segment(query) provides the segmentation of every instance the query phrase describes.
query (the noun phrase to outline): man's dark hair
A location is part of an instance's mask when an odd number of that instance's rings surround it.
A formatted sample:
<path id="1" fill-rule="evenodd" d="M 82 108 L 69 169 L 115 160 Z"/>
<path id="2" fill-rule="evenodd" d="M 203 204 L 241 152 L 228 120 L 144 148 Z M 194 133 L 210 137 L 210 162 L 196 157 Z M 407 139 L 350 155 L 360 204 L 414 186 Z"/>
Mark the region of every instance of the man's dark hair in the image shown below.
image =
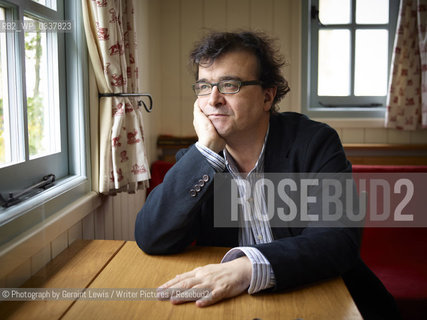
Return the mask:
<path id="1" fill-rule="evenodd" d="M 226 53 L 241 50 L 251 52 L 256 56 L 258 63 L 258 80 L 262 82 L 262 88 L 277 88 L 277 92 L 272 105 L 271 111 L 277 111 L 277 105 L 290 89 L 287 80 L 282 76 L 281 67 L 285 64 L 283 58 L 273 46 L 273 40 L 264 34 L 254 32 L 244 31 L 242 32 L 212 32 L 208 34 L 197 43 L 190 54 L 190 62 L 194 69 L 194 74 L 197 81 L 198 77 L 198 69 L 199 65 L 207 67 L 213 64 L 216 59 Z"/>

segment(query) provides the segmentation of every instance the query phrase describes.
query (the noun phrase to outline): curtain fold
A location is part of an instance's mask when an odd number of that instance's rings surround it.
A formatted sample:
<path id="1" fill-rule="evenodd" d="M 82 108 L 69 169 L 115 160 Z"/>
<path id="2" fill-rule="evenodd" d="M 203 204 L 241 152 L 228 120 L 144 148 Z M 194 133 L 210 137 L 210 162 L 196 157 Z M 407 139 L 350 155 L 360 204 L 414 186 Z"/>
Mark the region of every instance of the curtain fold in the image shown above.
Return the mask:
<path id="1" fill-rule="evenodd" d="M 427 32 L 426 28 L 427 20 L 427 0 L 401 0 L 394 47 L 392 62 L 390 82 L 390 87 L 387 99 L 387 107 L 385 121 L 385 126 L 389 128 L 393 128 L 405 130 L 415 130 L 421 128 L 427 128 Z"/>
<path id="2" fill-rule="evenodd" d="M 138 66 L 136 58 L 136 36 L 133 0 L 82 0 L 83 16 L 88 49 L 94 72 L 99 93 L 139 93 L 138 76 Z M 112 194 L 123 191 L 133 193 L 138 189 L 147 187 L 150 176 L 144 141 L 143 120 L 142 109 L 134 98 L 115 96 L 111 97 L 99 97 L 99 144 L 98 163 L 93 164 L 93 168 L 98 168 L 98 192 L 106 194 Z"/>

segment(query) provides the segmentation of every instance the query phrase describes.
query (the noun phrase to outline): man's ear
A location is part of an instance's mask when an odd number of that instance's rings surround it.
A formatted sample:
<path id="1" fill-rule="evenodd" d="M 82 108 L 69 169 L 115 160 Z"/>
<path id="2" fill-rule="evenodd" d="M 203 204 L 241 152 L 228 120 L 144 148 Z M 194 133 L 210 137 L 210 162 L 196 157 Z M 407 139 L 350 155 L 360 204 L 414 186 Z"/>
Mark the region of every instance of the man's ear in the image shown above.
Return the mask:
<path id="1" fill-rule="evenodd" d="M 266 111 L 270 110 L 277 92 L 277 88 L 275 87 L 271 88 L 268 88 L 264 89 L 264 108 Z"/>

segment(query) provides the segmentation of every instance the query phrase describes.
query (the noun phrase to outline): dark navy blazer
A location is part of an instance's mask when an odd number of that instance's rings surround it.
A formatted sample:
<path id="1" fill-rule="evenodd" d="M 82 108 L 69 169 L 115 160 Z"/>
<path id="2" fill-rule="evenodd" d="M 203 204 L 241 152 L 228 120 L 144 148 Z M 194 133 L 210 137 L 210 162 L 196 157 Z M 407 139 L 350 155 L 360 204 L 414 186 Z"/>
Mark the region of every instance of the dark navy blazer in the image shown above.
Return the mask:
<path id="1" fill-rule="evenodd" d="M 213 228 L 213 183 L 215 171 L 194 145 L 178 153 L 177 162 L 167 173 L 163 182 L 150 193 L 136 220 L 135 237 L 138 244 L 143 251 L 150 254 L 169 254 L 182 251 L 196 240 L 198 245 L 219 246 L 238 246 L 238 230 L 234 228 Z M 359 255 L 360 228 L 326 228 L 308 227 L 306 228 L 272 228 L 274 241 L 266 244 L 255 245 L 271 263 L 276 279 L 276 287 L 271 290 L 288 289 L 333 277 L 342 276 L 362 313 L 369 300 L 366 295 L 373 283 L 379 292 L 383 293 L 382 285 L 362 262 Z M 271 114 L 270 119 L 270 127 L 265 150 L 264 171 L 273 173 L 282 172 L 323 172 L 330 173 L 351 172 L 351 163 L 347 160 L 340 140 L 335 130 L 325 124 L 311 120 L 302 114 L 286 112 Z M 368 287 L 361 286 L 364 281 Z M 364 293 L 365 298 L 357 296 Z"/>

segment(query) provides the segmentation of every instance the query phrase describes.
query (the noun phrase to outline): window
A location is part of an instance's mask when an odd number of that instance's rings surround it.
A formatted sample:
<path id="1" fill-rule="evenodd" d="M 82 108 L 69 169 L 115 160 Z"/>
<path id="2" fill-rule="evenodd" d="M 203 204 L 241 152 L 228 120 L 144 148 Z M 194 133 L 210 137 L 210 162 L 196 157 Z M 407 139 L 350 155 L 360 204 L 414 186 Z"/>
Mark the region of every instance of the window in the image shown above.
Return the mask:
<path id="1" fill-rule="evenodd" d="M 391 56 L 395 33 L 399 0 L 306 0 L 303 6 L 303 53 L 306 57 L 303 63 L 303 110 L 312 116 L 343 117 L 378 117 L 384 115 L 388 85 L 389 71 L 391 63 Z"/>
<path id="2" fill-rule="evenodd" d="M 63 12 L 48 9 L 44 6 L 27 1 L 28 7 L 23 6 L 17 7 L 11 6 L 2 8 L 3 21 L 10 22 L 10 28 L 2 33 L 1 60 L 1 71 L 3 80 L 1 102 L 3 118 L 0 145 L 0 162 L 2 177 L 11 177 L 11 179 L 2 179 L 0 186 L 1 193 L 17 192 L 41 180 L 43 176 L 49 173 L 53 173 L 59 178 L 63 177 L 68 173 L 67 146 L 66 107 L 65 95 L 60 96 L 60 87 L 65 87 L 65 73 L 62 68 L 65 64 L 64 35 L 56 32 L 38 31 L 35 23 L 63 20 Z"/>
<path id="3" fill-rule="evenodd" d="M 20 219 L 16 224 L 22 230 L 41 221 L 88 190 L 86 147 L 84 118 L 87 118 L 87 64 L 86 51 L 81 14 L 80 1 L 48 0 L 0 0 L 0 170 L 0 190 L 2 205 L 11 192 L 14 196 L 40 181 L 49 174 L 55 174 L 55 185 L 46 191 L 27 194 L 19 204 L 10 206 L 0 206 L 0 228 L 13 220 Z M 0 230 L 0 245 L 18 233 L 9 228 L 6 233 Z M 32 210 L 32 217 L 25 222 L 21 217 Z"/>

